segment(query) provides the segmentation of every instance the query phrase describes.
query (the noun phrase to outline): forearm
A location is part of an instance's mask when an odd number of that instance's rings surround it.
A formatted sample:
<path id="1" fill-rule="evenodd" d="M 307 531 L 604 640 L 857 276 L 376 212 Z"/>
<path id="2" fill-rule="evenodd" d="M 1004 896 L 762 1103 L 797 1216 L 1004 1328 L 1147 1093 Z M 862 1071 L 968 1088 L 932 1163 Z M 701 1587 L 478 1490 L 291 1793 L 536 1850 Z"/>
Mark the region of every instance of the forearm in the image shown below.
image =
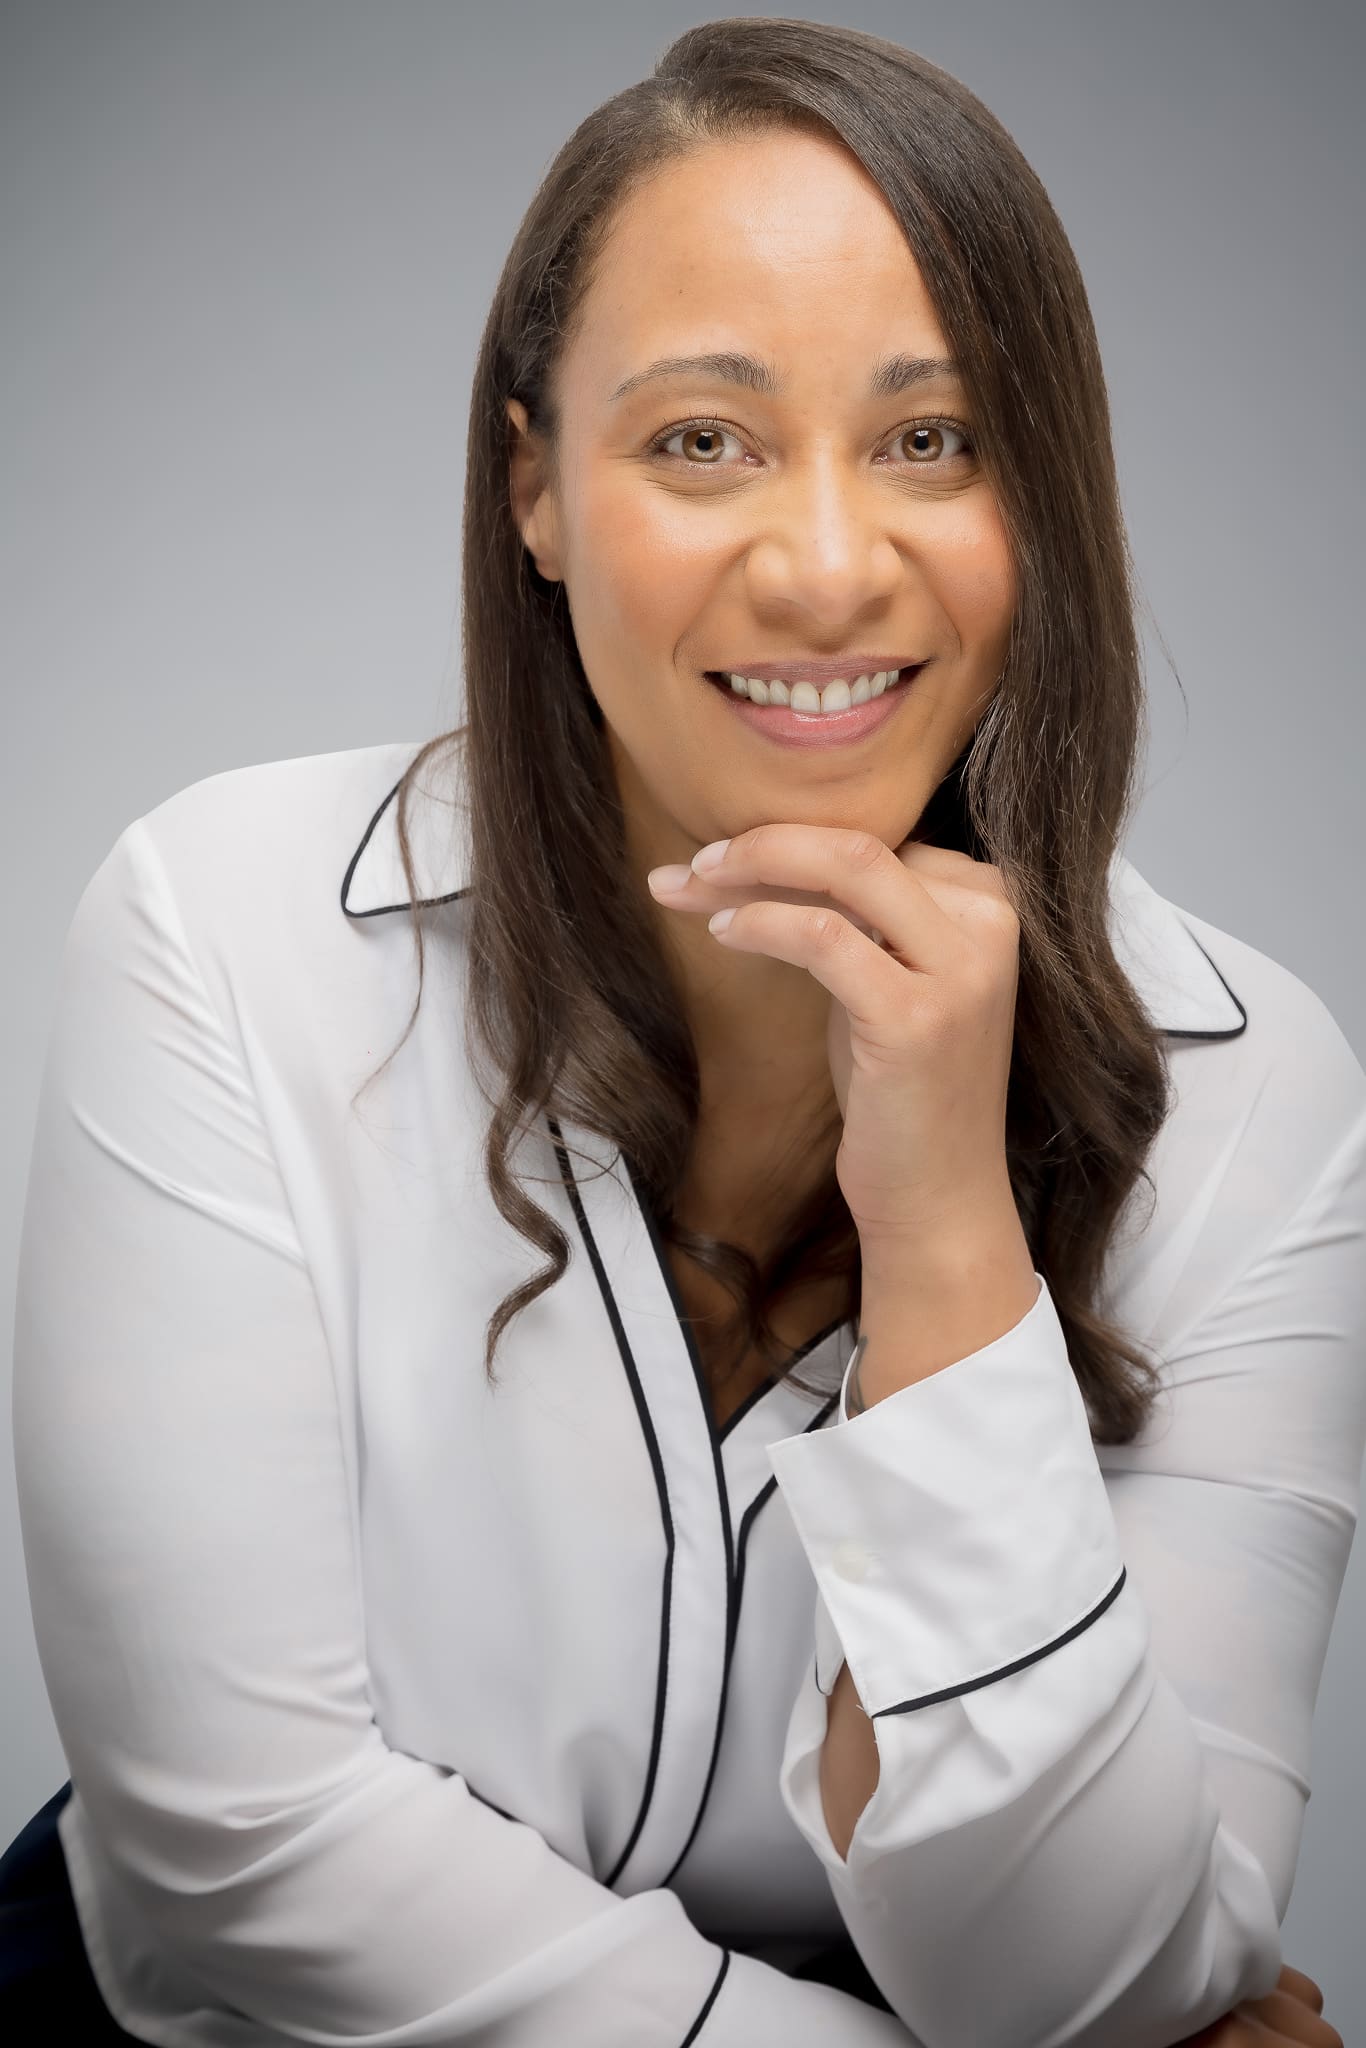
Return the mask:
<path id="1" fill-rule="evenodd" d="M 1266 1674 L 1243 1662 L 1244 1638 L 1229 1629 L 1229 1555 L 1303 1556 L 1324 1519 L 1290 1489 L 1235 1485 L 1230 1465 L 1198 1466 L 1215 1435 L 1177 1442 L 1192 1476 L 1173 1477 L 1166 1432 L 1146 1470 L 1141 1448 L 1112 1460 L 1098 1449 L 1057 1306 L 1046 1284 L 1015 1322 L 1009 1309 L 958 1341 L 987 1340 L 948 1365 L 925 1349 L 895 1390 L 871 1377 L 879 1328 L 901 1297 L 898 1259 L 878 1273 L 865 1257 L 870 1412 L 849 1417 L 850 1365 L 836 1426 L 797 1432 L 767 1448 L 816 1582 L 814 1656 L 794 1697 L 779 1779 L 785 1807 L 827 1871 L 845 1925 L 877 1987 L 916 2039 L 1015 2048 L 1024 2039 L 1106 2048 L 1107 2039 L 1178 2040 L 1270 1989 L 1281 1965 L 1277 1905 L 1287 1894 L 1295 1841 L 1293 1802 L 1268 1795 L 1265 1767 L 1221 1746 L 1220 1731 L 1250 1729 L 1261 1750 L 1302 1771 L 1303 1746 L 1276 1747 L 1275 1726 L 1237 1719 L 1244 1692 L 1222 1677 L 1225 1657 L 1265 1685 L 1310 1582 L 1301 1579 L 1265 1634 Z M 1263 1354 L 1271 1252 L 1217 1308 L 1219 1340 L 1202 1321 L 1180 1342 L 1135 1316 L 1128 1326 L 1201 1394 L 1219 1363 Z M 1171 1618 L 1183 1597 L 1221 1622 L 1206 1662 Z M 1317 1356 L 1291 1321 L 1283 1337 L 1286 1372 L 1312 1370 Z M 1322 1242 L 1344 1261 L 1360 1258 L 1361 1234 L 1323 1231 Z M 1274 1574 L 1239 1615 L 1251 1621 L 1279 1585 Z M 1198 1686 L 1205 1716 L 1188 1707 L 1186 1686 Z"/>
<path id="2" fill-rule="evenodd" d="M 1012 1205 L 1011 1214 L 936 1246 L 924 1241 L 914 1247 L 884 1246 L 864 1251 L 859 1335 L 868 1341 L 849 1383 L 847 1406 L 851 1418 L 895 1392 L 973 1353 L 1019 1323 L 1037 1297 L 1038 1284 L 1026 1241 Z M 878 1783 L 879 1761 L 873 1725 L 860 1704 L 847 1664 L 842 1666 L 827 1703 L 827 1731 L 820 1759 L 820 1788 L 826 1824 L 839 1855 L 845 1859 L 854 1828 Z"/>

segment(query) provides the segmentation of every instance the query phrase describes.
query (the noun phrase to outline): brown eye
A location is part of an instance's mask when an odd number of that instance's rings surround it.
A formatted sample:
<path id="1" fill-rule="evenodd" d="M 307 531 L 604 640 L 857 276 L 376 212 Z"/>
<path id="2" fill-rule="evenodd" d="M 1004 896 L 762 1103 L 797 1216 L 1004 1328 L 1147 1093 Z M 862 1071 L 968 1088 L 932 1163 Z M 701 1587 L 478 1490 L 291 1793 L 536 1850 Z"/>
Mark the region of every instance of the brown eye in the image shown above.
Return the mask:
<path id="1" fill-rule="evenodd" d="M 722 453 L 725 435 L 719 428 L 708 426 L 692 426 L 680 430 L 679 437 L 682 443 L 683 459 L 713 462 L 719 458 Z"/>
<path id="2" fill-rule="evenodd" d="M 971 446 L 964 429 L 951 420 L 918 422 L 902 430 L 899 440 L 910 456 L 910 466 L 927 466 L 969 451 Z M 947 438 L 950 445 L 955 438 L 964 444 L 962 450 L 944 446 Z"/>
<path id="3" fill-rule="evenodd" d="M 691 455 L 698 455 L 713 464 L 719 456 L 725 435 L 718 426 L 683 426 L 682 441 L 684 445 L 684 462 Z"/>
<path id="4" fill-rule="evenodd" d="M 698 468 L 717 465 L 723 457 L 726 441 L 739 439 L 730 429 L 715 419 L 695 419 L 680 426 L 667 429 L 655 437 L 650 446 L 650 455 L 666 459 L 674 464 Z M 674 447 L 674 443 L 683 443 L 681 450 Z"/>

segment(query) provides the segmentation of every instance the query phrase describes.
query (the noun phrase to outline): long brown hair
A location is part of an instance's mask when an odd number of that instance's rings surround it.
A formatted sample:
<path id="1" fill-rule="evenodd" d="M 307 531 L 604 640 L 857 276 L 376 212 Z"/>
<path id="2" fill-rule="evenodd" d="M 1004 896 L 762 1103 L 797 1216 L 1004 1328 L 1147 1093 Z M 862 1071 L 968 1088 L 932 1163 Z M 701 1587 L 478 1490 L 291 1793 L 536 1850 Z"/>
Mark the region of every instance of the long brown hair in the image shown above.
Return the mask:
<path id="1" fill-rule="evenodd" d="M 669 966 L 627 872 L 621 805 L 561 588 L 536 572 L 511 512 L 507 400 L 519 398 L 554 459 L 557 426 L 552 377 L 619 209 L 645 174 L 694 147 L 778 124 L 834 136 L 863 164 L 901 224 L 958 363 L 1014 557 L 1018 599 L 1003 677 L 972 738 L 927 805 L 915 833 L 1000 866 L 1021 917 L 1020 970 L 1006 1137 L 1011 1184 L 1036 1267 L 1047 1279 L 1097 1441 L 1128 1442 L 1143 1425 L 1158 1369 L 1095 1305 L 1109 1239 L 1164 1118 L 1170 1086 L 1159 1038 L 1109 947 L 1107 871 L 1130 806 L 1144 714 L 1132 568 L 1120 507 L 1103 370 L 1080 268 L 1046 192 L 1004 127 L 962 83 L 912 51 L 857 30 L 792 19 L 733 18 L 693 26 L 667 48 L 650 77 L 611 97 L 583 120 L 554 158 L 519 227 L 493 297 L 474 372 L 464 507 L 462 644 L 467 723 L 427 742 L 398 790 L 399 842 L 409 885 L 421 1001 L 423 932 L 405 816 L 410 787 L 433 757 L 461 746 L 470 832 L 467 1044 L 490 1057 L 497 1077 L 483 1163 L 499 1213 L 550 1262 L 502 1300 L 485 1329 L 486 1373 L 508 1322 L 566 1271 L 570 1240 L 510 1169 L 510 1149 L 540 1115 L 571 1120 L 618 1145 L 661 1238 L 711 1273 L 734 1299 L 735 1358 L 754 1346 L 777 1375 L 792 1365 L 768 1319 L 794 1283 L 843 1276 L 847 1318 L 859 1309 L 859 1239 L 833 1172 L 788 1215 L 771 1257 L 685 1230 L 672 1214 L 697 1128 L 700 1071 Z"/>

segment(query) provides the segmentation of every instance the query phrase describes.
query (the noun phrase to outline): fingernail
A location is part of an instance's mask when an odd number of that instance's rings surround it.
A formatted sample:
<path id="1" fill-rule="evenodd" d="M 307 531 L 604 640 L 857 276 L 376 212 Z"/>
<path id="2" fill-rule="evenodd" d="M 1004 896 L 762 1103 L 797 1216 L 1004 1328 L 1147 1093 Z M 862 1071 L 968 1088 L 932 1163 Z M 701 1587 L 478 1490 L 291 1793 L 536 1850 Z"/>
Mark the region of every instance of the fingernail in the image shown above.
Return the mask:
<path id="1" fill-rule="evenodd" d="M 728 907 L 717 911 L 708 920 L 708 931 L 715 934 L 725 931 L 729 926 L 735 914 L 735 907 Z"/>
<path id="2" fill-rule="evenodd" d="M 731 842 L 729 838 L 703 846 L 693 857 L 691 865 L 694 872 L 702 872 L 718 866 L 722 861 Z"/>
<path id="3" fill-rule="evenodd" d="M 692 871 L 688 866 L 680 864 L 669 864 L 650 870 L 647 875 L 647 884 L 654 893 L 673 893 L 684 887 L 691 878 Z"/>

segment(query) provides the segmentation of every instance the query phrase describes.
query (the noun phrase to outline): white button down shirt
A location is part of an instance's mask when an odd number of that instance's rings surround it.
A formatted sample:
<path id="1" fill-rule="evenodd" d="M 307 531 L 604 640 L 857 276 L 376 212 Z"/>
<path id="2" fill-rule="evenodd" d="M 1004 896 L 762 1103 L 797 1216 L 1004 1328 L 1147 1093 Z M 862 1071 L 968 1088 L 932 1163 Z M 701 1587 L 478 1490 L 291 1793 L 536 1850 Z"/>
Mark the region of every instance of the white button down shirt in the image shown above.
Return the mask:
<path id="1" fill-rule="evenodd" d="M 432 769 L 412 819 L 427 936 L 427 984 L 412 1033 L 376 1083 L 355 1095 L 407 1024 L 417 980 L 391 791 L 416 748 L 400 743 L 252 767 L 199 781 L 126 828 L 87 886 L 71 924 L 37 1125 L 21 1251 L 14 1402 L 20 1506 L 38 1649 L 75 1790 L 59 1824 L 84 1938 L 103 1998 L 128 2032 L 185 2048 L 295 2043 L 532 2048 L 1158 2048 L 1274 1984 L 1307 1793 L 1312 1709 L 1354 1526 L 1366 1425 L 1366 1074 L 1322 1001 L 1282 965 L 1158 896 L 1123 857 L 1112 868 L 1112 940 L 1168 1052 L 1176 1097 L 1108 1259 L 1105 1307 L 1163 1363 L 1163 1393 L 1135 1443 L 1094 1446 L 1049 1290 L 998 1340 L 848 1419 L 841 1396 L 855 1325 L 829 1328 L 801 1361 L 818 1394 L 772 1383 L 717 1430 L 658 1235 L 624 1158 L 599 1136 L 547 1119 L 514 1157 L 573 1248 L 565 1276 L 508 1327 L 490 1389 L 481 1362 L 487 1316 L 541 1261 L 495 1210 L 482 1174 L 486 1112 L 462 1035 L 468 845 L 458 783 Z M 881 1774 L 843 1860 L 827 1834 L 817 1778 L 828 1693 L 845 1659 L 876 1736 Z M 789 1972 L 847 1932 L 892 2010 Z"/>

